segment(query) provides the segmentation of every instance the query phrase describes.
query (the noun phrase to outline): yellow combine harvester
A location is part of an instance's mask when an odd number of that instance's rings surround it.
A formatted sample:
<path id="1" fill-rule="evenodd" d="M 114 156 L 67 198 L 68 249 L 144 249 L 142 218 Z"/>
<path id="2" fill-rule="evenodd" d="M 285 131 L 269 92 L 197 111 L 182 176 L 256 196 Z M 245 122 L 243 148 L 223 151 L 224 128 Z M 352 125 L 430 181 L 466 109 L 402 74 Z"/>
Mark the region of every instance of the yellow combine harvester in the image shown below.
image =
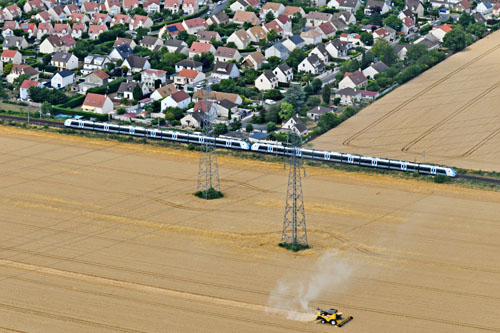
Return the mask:
<path id="1" fill-rule="evenodd" d="M 323 310 L 318 308 L 317 316 L 316 320 L 320 320 L 322 324 L 330 324 L 337 327 L 342 327 L 353 319 L 352 315 L 343 319 L 343 313 L 342 313 L 335 309 Z"/>

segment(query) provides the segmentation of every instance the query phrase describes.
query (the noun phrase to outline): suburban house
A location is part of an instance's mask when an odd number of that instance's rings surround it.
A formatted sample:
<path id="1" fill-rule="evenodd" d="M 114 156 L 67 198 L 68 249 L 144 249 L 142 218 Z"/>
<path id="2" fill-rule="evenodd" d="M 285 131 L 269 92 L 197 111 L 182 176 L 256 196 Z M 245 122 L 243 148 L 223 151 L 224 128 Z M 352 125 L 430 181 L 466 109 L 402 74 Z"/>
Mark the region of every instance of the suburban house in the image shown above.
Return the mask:
<path id="1" fill-rule="evenodd" d="M 169 96 L 178 91 L 174 84 L 169 84 L 155 90 L 150 96 L 151 98 L 155 100 L 155 101 L 160 100 L 168 96 Z"/>
<path id="2" fill-rule="evenodd" d="M 360 91 L 349 87 L 348 88 L 344 88 L 339 90 L 335 93 L 335 98 L 340 98 L 340 105 L 352 105 L 361 100 L 361 95 Z"/>
<path id="3" fill-rule="evenodd" d="M 52 33 L 60 37 L 67 35 L 71 33 L 71 29 L 68 23 L 58 23 L 54 25 Z"/>
<path id="4" fill-rule="evenodd" d="M 202 71 L 203 63 L 188 59 L 185 59 L 180 61 L 175 64 L 175 70 L 177 73 L 184 69 L 187 69 L 199 71 L 201 72 Z"/>
<path id="5" fill-rule="evenodd" d="M 322 115 L 329 113 L 333 113 L 337 110 L 334 108 L 322 106 L 317 106 L 307 111 L 306 115 L 312 119 L 312 120 L 317 122 Z"/>
<path id="6" fill-rule="evenodd" d="M 248 35 L 251 42 L 257 43 L 261 40 L 267 37 L 267 32 L 260 26 L 253 26 L 255 27 L 251 27 L 246 31 Z"/>
<path id="7" fill-rule="evenodd" d="M 285 83 L 290 83 L 293 79 L 293 72 L 291 68 L 286 64 L 280 64 L 275 68 L 273 72 L 276 77 L 278 80 L 278 82 Z"/>
<path id="8" fill-rule="evenodd" d="M 260 24 L 260 20 L 254 12 L 244 11 L 236 11 L 233 17 L 232 22 L 237 24 L 242 25 L 246 22 L 249 22 L 251 25 L 256 26 Z"/>
<path id="9" fill-rule="evenodd" d="M 255 87 L 259 90 L 261 91 L 270 90 L 274 89 L 278 87 L 278 79 L 274 74 L 272 70 L 267 70 L 258 77 L 255 82 Z"/>
<path id="10" fill-rule="evenodd" d="M 84 23 L 74 23 L 72 26 L 71 36 L 76 39 L 78 39 L 82 38 L 83 33 L 87 32 L 87 25 Z"/>
<path id="11" fill-rule="evenodd" d="M 131 19 L 132 18 L 128 15 L 124 14 L 117 14 L 112 18 L 111 23 L 112 27 L 113 26 L 117 24 L 122 24 L 127 25 L 130 23 Z"/>
<path id="12" fill-rule="evenodd" d="M 0 59 L 4 64 L 9 63 L 17 64 L 21 64 L 23 60 L 22 54 L 17 50 L 3 50 L 2 55 L 1 53 Z"/>
<path id="13" fill-rule="evenodd" d="M 208 26 L 205 20 L 201 18 L 197 17 L 198 18 L 187 19 L 189 20 L 183 20 L 182 25 L 186 31 L 190 34 L 195 34 L 199 31 L 201 30 L 205 30 L 209 27 Z"/>
<path id="14" fill-rule="evenodd" d="M 228 62 L 226 61 L 234 60 L 239 61 L 241 57 L 241 56 L 237 49 L 220 46 L 216 51 L 215 54 L 215 61 L 219 61 Z"/>
<path id="15" fill-rule="evenodd" d="M 191 128 L 200 128 L 205 120 L 205 119 L 209 117 L 202 111 L 198 110 L 191 113 L 186 114 L 180 121 L 182 126 L 184 127 Z"/>
<path id="16" fill-rule="evenodd" d="M 79 91 L 85 93 L 88 89 L 108 84 L 109 80 L 109 75 L 102 70 L 99 69 L 85 76 L 85 81 L 79 84 Z"/>
<path id="17" fill-rule="evenodd" d="M 237 66 L 233 63 L 224 62 L 220 61 L 217 61 L 214 66 L 214 68 L 211 74 L 212 78 L 221 80 L 224 79 L 236 78 L 240 76 L 240 73 Z"/>
<path id="18" fill-rule="evenodd" d="M 109 56 L 110 60 L 114 61 L 123 60 L 133 54 L 133 50 L 129 44 L 123 43 L 123 44 L 116 46 L 110 54 Z"/>
<path id="19" fill-rule="evenodd" d="M 315 74 L 315 75 L 323 73 L 325 69 L 325 65 L 323 61 L 321 61 L 319 57 L 317 55 L 313 54 L 303 60 L 298 66 L 297 71 L 300 72 L 306 72 L 311 74 Z"/>
<path id="20" fill-rule="evenodd" d="M 5 21 L 2 30 L 2 36 L 5 37 L 10 36 L 14 36 L 14 30 L 19 29 L 19 23 L 16 21 Z"/>
<path id="21" fill-rule="evenodd" d="M 323 23 L 327 22 L 331 22 L 333 18 L 332 14 L 313 11 L 308 13 L 305 17 L 307 21 L 306 22 L 306 27 L 316 27 Z"/>
<path id="22" fill-rule="evenodd" d="M 310 29 L 310 30 L 302 32 L 300 36 L 304 41 L 306 45 L 315 45 L 321 43 L 322 39 L 322 34 L 316 30 L 314 29 Z"/>
<path id="23" fill-rule="evenodd" d="M 28 80 L 38 81 L 39 79 L 39 72 L 31 66 L 22 64 L 14 64 L 12 68 L 10 73 L 7 76 L 7 82 L 9 83 L 13 83 L 15 79 L 21 75 L 25 74 L 29 76 Z"/>
<path id="24" fill-rule="evenodd" d="M 132 55 L 127 57 L 124 61 L 122 65 L 122 67 L 126 67 L 133 73 L 137 73 L 147 69 L 150 69 L 151 67 L 149 62 L 146 58 L 135 55 Z"/>
<path id="25" fill-rule="evenodd" d="M 78 68 L 78 58 L 73 54 L 71 53 L 57 52 L 53 54 L 51 61 L 51 65 L 57 67 L 58 71 L 62 71 L 66 69 L 70 70 Z"/>
<path id="26" fill-rule="evenodd" d="M 183 0 L 182 8 L 183 12 L 187 15 L 191 15 L 197 12 L 199 8 L 197 0 Z"/>
<path id="27" fill-rule="evenodd" d="M 365 16 L 370 16 L 374 13 L 378 13 L 382 15 L 390 11 L 391 9 L 391 5 L 382 0 L 367 0 L 365 5 L 364 12 Z"/>
<path id="28" fill-rule="evenodd" d="M 120 13 L 121 9 L 121 4 L 120 0 L 106 0 L 104 3 L 105 9 L 109 14 L 113 16 Z"/>
<path id="29" fill-rule="evenodd" d="M 476 8 L 475 9 L 476 12 L 481 14 L 483 15 L 487 15 L 491 13 L 493 9 L 493 5 L 488 1 L 487 0 L 480 2 L 479 2 Z M 7 19 L 7 16 L 6 17 Z"/>
<path id="30" fill-rule="evenodd" d="M 48 54 L 49 53 L 51 54 L 57 52 L 66 52 L 74 46 L 76 42 L 71 36 L 72 35 L 68 35 L 61 37 L 55 35 L 51 35 L 44 40 L 40 45 L 40 53 Z"/>
<path id="31" fill-rule="evenodd" d="M 183 88 L 184 90 L 188 90 L 188 86 L 192 86 L 192 85 L 205 79 L 205 74 L 201 72 L 194 70 L 186 69 L 182 69 L 174 78 L 174 84 L 179 88 Z"/>
<path id="32" fill-rule="evenodd" d="M 145 95 L 149 94 L 149 90 L 146 86 L 145 84 L 139 83 L 134 81 L 131 81 L 127 82 L 122 82 L 119 87 L 117 92 L 117 96 L 120 98 L 125 98 L 129 100 L 133 100 L 135 99 L 133 95 L 134 90 L 138 85 L 141 90 L 142 94 Z"/>
<path id="33" fill-rule="evenodd" d="M 164 9 L 170 10 L 173 13 L 178 13 L 181 7 L 181 0 L 165 0 L 164 3 Z"/>
<path id="34" fill-rule="evenodd" d="M 51 86 L 54 88 L 58 89 L 65 88 L 65 87 L 74 83 L 74 79 L 75 77 L 74 73 L 67 69 L 57 73 L 52 77 L 51 82 Z"/>
<path id="35" fill-rule="evenodd" d="M 285 7 L 283 4 L 279 3 L 270 2 L 266 2 L 262 7 L 260 11 L 260 16 L 263 20 L 267 14 L 267 13 L 271 12 L 275 18 L 276 18 L 281 15 L 284 11 Z"/>
<path id="36" fill-rule="evenodd" d="M 19 96 L 21 100 L 29 100 L 29 88 L 34 87 L 40 87 L 42 86 L 40 82 L 31 80 L 24 80 L 21 85 L 20 87 L 20 91 Z"/>
<path id="37" fill-rule="evenodd" d="M 92 40 L 96 40 L 99 36 L 102 33 L 108 30 L 106 25 L 90 25 L 88 29 L 89 38 Z"/>
<path id="38" fill-rule="evenodd" d="M 49 35 L 52 33 L 53 29 L 53 27 L 51 23 L 49 22 L 42 22 L 38 24 L 38 25 L 36 37 L 39 41 L 44 35 Z"/>
<path id="39" fill-rule="evenodd" d="M 331 57 L 334 58 L 345 59 L 349 58 L 348 53 L 346 52 L 352 48 L 352 44 L 348 42 L 343 42 L 338 39 L 329 42 L 325 44 L 325 48 L 328 52 Z"/>
<path id="40" fill-rule="evenodd" d="M 230 19 L 229 18 L 227 14 L 223 11 L 219 11 L 219 12 L 211 16 L 207 19 L 207 23 L 208 25 L 217 24 L 221 24 L 228 23 Z"/>
<path id="41" fill-rule="evenodd" d="M 242 29 L 241 29 L 232 33 L 227 40 L 228 43 L 233 42 L 236 46 L 237 48 L 242 50 L 247 48 L 247 47 L 250 43 L 251 42 L 250 37 L 246 31 Z"/>
<path id="42" fill-rule="evenodd" d="M 175 39 L 169 39 L 165 41 L 164 40 L 164 45 L 170 53 L 182 53 L 186 55 L 190 54 L 189 53 L 189 49 L 184 41 L 179 40 Z"/>
<path id="43" fill-rule="evenodd" d="M 156 87 L 160 87 L 164 85 L 165 84 L 167 79 L 166 75 L 166 71 L 162 70 L 153 69 L 149 69 L 142 72 L 141 73 L 141 82 L 151 89 L 155 89 Z"/>
<path id="44" fill-rule="evenodd" d="M 10 20 L 14 20 L 14 18 L 20 17 L 22 14 L 22 10 L 16 5 L 18 4 L 12 4 L 12 5 L 5 7 L 3 10 L 4 15 L 5 19 Z"/>
<path id="45" fill-rule="evenodd" d="M 270 47 L 265 50 L 265 58 L 267 59 L 273 56 L 278 56 L 281 60 L 285 60 L 290 54 L 290 50 L 281 43 L 276 43 Z"/>
<path id="46" fill-rule="evenodd" d="M 305 17 L 306 13 L 305 12 L 301 7 L 291 6 L 286 6 L 283 11 L 282 14 L 288 16 L 291 20 L 296 14 L 300 14 L 302 16 L 300 17 Z"/>
<path id="47" fill-rule="evenodd" d="M 420 0 L 405 0 L 405 5 L 404 9 L 408 9 L 414 14 L 418 15 L 418 17 L 423 17 L 425 12 L 425 9 Z M 466 1 L 468 0 L 463 0 Z"/>
<path id="48" fill-rule="evenodd" d="M 243 59 L 243 62 L 242 67 L 247 68 L 254 68 L 255 70 L 259 70 L 264 62 L 265 62 L 265 58 L 263 54 L 259 51 L 256 51 L 251 53 Z"/>
<path id="49" fill-rule="evenodd" d="M 163 45 L 163 41 L 157 37 L 149 36 L 144 36 L 142 40 L 140 42 L 140 46 L 143 47 L 144 47 L 152 51 L 159 51 L 160 49 Z"/>
<path id="50" fill-rule="evenodd" d="M 330 22 L 326 22 L 321 24 L 315 29 L 321 34 L 322 39 L 326 39 L 330 38 L 335 37 L 336 33 L 336 29 L 332 23 Z"/>
<path id="51" fill-rule="evenodd" d="M 442 44 L 445 35 L 449 32 L 452 31 L 452 28 L 447 24 L 439 26 L 433 28 L 429 33 L 439 40 Z"/>
<path id="52" fill-rule="evenodd" d="M 167 108 L 171 107 L 183 109 L 187 109 L 189 105 L 191 102 L 191 97 L 185 91 L 181 90 L 172 94 L 161 100 L 161 110 L 162 112 L 166 110 Z"/>
<path id="53" fill-rule="evenodd" d="M 230 114 L 236 114 L 238 107 L 238 105 L 228 100 L 223 99 L 225 100 L 217 101 L 215 104 L 217 111 L 217 115 L 220 117 L 228 118 Z"/>
<path id="54" fill-rule="evenodd" d="M 134 9 L 139 7 L 139 1 L 137 0 L 123 0 L 122 6 L 123 10 L 127 12 Z"/>
<path id="55" fill-rule="evenodd" d="M 213 45 L 208 43 L 198 42 L 194 41 L 196 42 L 193 42 L 189 50 L 189 57 L 192 58 L 196 55 L 200 55 L 203 53 L 210 53 L 215 54 L 215 49 Z"/>
<path id="56" fill-rule="evenodd" d="M 23 49 L 28 47 L 29 45 L 25 38 L 24 37 L 12 36 L 6 36 L 3 43 L 3 48 L 4 50 L 12 48 Z"/>
<path id="57" fill-rule="evenodd" d="M 295 115 L 287 121 L 282 127 L 282 129 L 286 129 L 291 131 L 298 135 L 298 136 L 302 136 L 306 134 L 307 132 L 307 128 L 303 121 L 296 115 Z"/>
<path id="58" fill-rule="evenodd" d="M 250 6 L 246 0 L 236 0 L 230 5 L 229 9 L 235 13 L 239 11 L 245 11 L 245 9 L 249 6 Z"/>
<path id="59" fill-rule="evenodd" d="M 319 59 L 325 63 L 325 64 L 329 62 L 329 54 L 324 45 L 325 44 L 318 44 L 316 47 L 309 52 L 309 55 L 316 55 Z"/>
<path id="60" fill-rule="evenodd" d="M 107 95 L 103 95 L 92 93 L 88 93 L 86 96 L 82 105 L 82 110 L 86 112 L 91 112 L 101 114 L 108 114 L 113 112 L 114 108 L 113 104 L 111 100 Z"/>
<path id="61" fill-rule="evenodd" d="M 111 17 L 108 15 L 104 13 L 97 13 L 92 16 L 91 24 L 103 25 L 108 24 L 110 21 L 111 23 Z"/>
<path id="62" fill-rule="evenodd" d="M 117 37 L 113 45 L 114 49 L 115 48 L 121 45 L 125 44 L 129 45 L 131 49 L 134 49 L 137 45 L 133 39 L 118 37 Z"/>
<path id="63" fill-rule="evenodd" d="M 198 40 L 198 41 L 207 43 L 211 43 L 213 38 L 216 42 L 221 42 L 222 39 L 221 38 L 218 32 L 213 31 L 201 30 L 197 32 Z"/>
<path id="64" fill-rule="evenodd" d="M 107 64 L 110 63 L 110 58 L 107 56 L 101 55 L 89 54 L 84 58 L 83 65 L 81 71 L 83 75 L 86 75 L 99 69 L 102 70 L 106 69 Z"/>
<path id="65" fill-rule="evenodd" d="M 361 71 L 357 70 L 357 71 L 351 73 L 347 72 L 344 74 L 344 78 L 339 82 L 339 89 L 350 88 L 362 87 L 367 85 L 368 81 Z"/>
<path id="66" fill-rule="evenodd" d="M 384 62 L 379 61 L 372 64 L 368 67 L 363 70 L 362 72 L 365 77 L 370 79 L 374 79 L 376 74 L 382 73 L 386 71 L 389 67 L 383 63 Z"/>
<path id="67" fill-rule="evenodd" d="M 304 40 L 301 36 L 297 35 L 293 35 L 282 41 L 281 43 L 291 52 L 295 49 L 304 47 L 306 44 Z"/>
<path id="68" fill-rule="evenodd" d="M 131 30 L 135 30 L 141 27 L 146 29 L 151 27 L 152 25 L 153 27 L 153 23 L 152 19 L 146 16 L 135 14 L 132 18 L 129 24 L 129 29 Z"/>

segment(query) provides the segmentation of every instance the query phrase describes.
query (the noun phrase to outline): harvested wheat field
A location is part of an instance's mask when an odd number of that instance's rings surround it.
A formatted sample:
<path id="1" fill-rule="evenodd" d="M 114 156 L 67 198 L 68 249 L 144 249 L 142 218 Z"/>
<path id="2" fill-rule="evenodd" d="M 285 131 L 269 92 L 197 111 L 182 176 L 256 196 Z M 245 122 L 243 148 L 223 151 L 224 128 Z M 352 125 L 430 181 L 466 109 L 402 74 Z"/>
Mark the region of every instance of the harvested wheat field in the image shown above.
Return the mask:
<path id="1" fill-rule="evenodd" d="M 424 161 L 434 163 L 473 169 L 500 171 L 500 32 L 495 32 L 464 50 L 456 54 L 375 102 L 333 130 L 313 141 L 314 148 L 409 160 Z"/>
<path id="2" fill-rule="evenodd" d="M 287 175 L 281 164 L 219 156 L 221 182 L 226 198 L 208 202 L 194 197 L 199 154 L 192 152 L 0 127 L 0 289 L 0 331 L 19 332 L 328 332 L 335 328 L 313 322 L 315 307 L 334 307 L 355 318 L 341 330 L 348 332 L 449 332 L 500 331 L 500 193 L 489 192 L 388 177 L 307 167 L 307 177 L 303 180 L 310 249 L 296 254 L 279 248 Z"/>

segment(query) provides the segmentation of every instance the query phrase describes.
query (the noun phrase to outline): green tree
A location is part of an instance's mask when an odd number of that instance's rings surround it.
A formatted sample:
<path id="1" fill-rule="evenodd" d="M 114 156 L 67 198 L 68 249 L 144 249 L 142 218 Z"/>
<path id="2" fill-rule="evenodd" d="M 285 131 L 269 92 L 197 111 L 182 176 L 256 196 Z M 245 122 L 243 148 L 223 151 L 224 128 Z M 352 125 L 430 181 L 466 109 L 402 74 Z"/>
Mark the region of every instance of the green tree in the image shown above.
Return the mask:
<path id="1" fill-rule="evenodd" d="M 277 100 L 281 100 L 283 97 L 283 95 L 279 90 L 275 89 L 270 89 L 272 90 L 267 90 L 264 95 L 265 98 L 267 99 L 271 99 L 276 101 Z"/>
<path id="2" fill-rule="evenodd" d="M 432 29 L 432 25 L 428 24 L 427 24 L 422 27 L 421 27 L 419 32 L 421 35 L 425 35 Z"/>
<path id="3" fill-rule="evenodd" d="M 143 97 L 143 93 L 141 88 L 139 84 L 137 84 L 132 91 L 134 100 L 138 101 L 142 99 Z"/>
<path id="4" fill-rule="evenodd" d="M 245 82 L 245 84 L 254 84 L 258 76 L 258 72 L 253 68 L 245 68 L 243 71 L 243 78 Z"/>
<path id="5" fill-rule="evenodd" d="M 265 18 L 265 22 L 267 23 L 273 21 L 275 19 L 274 15 L 272 11 L 270 11 L 266 13 Z"/>
<path id="6" fill-rule="evenodd" d="M 227 124 L 221 123 L 217 124 L 216 124 L 213 130 L 213 134 L 216 136 L 219 136 L 227 133 L 228 131 L 228 129 L 226 125 Z"/>
<path id="7" fill-rule="evenodd" d="M 323 84 L 321 80 L 317 78 L 315 78 L 311 83 L 312 88 L 314 93 L 318 93 L 321 89 Z"/>
<path id="8" fill-rule="evenodd" d="M 373 55 L 371 51 L 369 50 L 364 53 L 363 54 L 362 59 L 360 64 L 360 68 L 363 69 L 364 69 L 370 66 L 370 65 L 373 61 Z"/>
<path id="9" fill-rule="evenodd" d="M 424 44 L 414 44 L 410 46 L 406 55 L 408 62 L 413 63 L 417 62 L 420 58 L 427 54 L 428 52 L 427 46 Z"/>
<path id="10" fill-rule="evenodd" d="M 402 21 L 395 15 L 390 15 L 383 20 L 383 24 L 392 28 L 396 30 L 396 31 L 400 31 L 402 27 Z"/>
<path id="11" fill-rule="evenodd" d="M 382 16 L 377 12 L 373 12 L 369 17 L 369 23 L 373 25 L 381 26 L 382 24 Z"/>
<path id="12" fill-rule="evenodd" d="M 209 52 L 204 52 L 200 55 L 196 54 L 193 58 L 193 60 L 196 61 L 201 62 L 203 65 L 203 71 L 210 71 L 213 69 L 214 63 L 215 58 L 213 53 Z"/>
<path id="13" fill-rule="evenodd" d="M 293 83 L 284 95 L 284 101 L 294 106 L 296 110 L 296 112 L 301 112 L 305 104 L 305 94 L 301 86 Z"/>
<path id="14" fill-rule="evenodd" d="M 236 131 L 242 127 L 242 125 L 241 121 L 237 120 L 239 121 L 234 121 L 230 123 L 230 130 L 232 131 Z"/>
<path id="15" fill-rule="evenodd" d="M 324 103 L 328 104 L 330 103 L 331 93 L 331 89 L 329 85 L 325 85 L 322 90 L 322 98 Z"/>
<path id="16" fill-rule="evenodd" d="M 279 119 L 280 105 L 278 104 L 272 104 L 267 110 L 265 114 L 265 121 L 268 122 L 278 123 Z"/>
<path id="17" fill-rule="evenodd" d="M 312 108 L 317 106 L 321 104 L 321 98 L 317 96 L 310 96 L 307 101 L 307 106 L 308 108 Z"/>
<path id="18" fill-rule="evenodd" d="M 52 104 L 47 101 L 44 101 L 41 106 L 41 110 L 42 114 L 50 114 L 52 111 Z"/>
<path id="19" fill-rule="evenodd" d="M 367 84 L 366 90 L 373 91 L 379 91 L 380 89 L 380 87 L 376 81 L 369 81 L 368 86 Z"/>
<path id="20" fill-rule="evenodd" d="M 279 37 L 278 33 L 273 29 L 272 29 L 268 32 L 267 36 L 267 40 L 270 42 L 272 42 L 276 41 Z"/>
<path id="21" fill-rule="evenodd" d="M 249 133 L 253 131 L 253 127 L 252 123 L 249 122 L 246 125 L 245 130 L 248 134 Z"/>
<path id="22" fill-rule="evenodd" d="M 390 66 L 391 65 L 396 61 L 397 57 L 391 44 L 386 40 L 382 38 L 380 38 L 374 43 L 372 48 L 371 50 L 374 56 L 376 56 L 379 60 L 383 61 L 386 65 Z"/>
<path id="23" fill-rule="evenodd" d="M 267 133 L 268 132 L 273 132 L 276 128 L 276 123 L 274 122 L 268 122 L 266 126 Z"/>
<path id="24" fill-rule="evenodd" d="M 487 32 L 487 28 L 485 27 L 483 23 L 477 22 L 475 22 L 467 27 L 466 32 L 474 35 L 479 38 L 480 38 Z"/>
<path id="25" fill-rule="evenodd" d="M 340 124 L 340 120 L 336 114 L 332 113 L 327 113 L 321 116 L 320 117 L 317 126 L 319 133 L 317 134 L 321 134 L 335 127 L 339 124 Z"/>
<path id="26" fill-rule="evenodd" d="M 465 12 L 463 12 L 460 16 L 458 22 L 465 30 L 470 25 L 474 23 L 475 20 L 473 16 L 472 15 Z"/>
<path id="27" fill-rule="evenodd" d="M 307 56 L 305 52 L 302 48 L 295 48 L 289 55 L 287 59 L 286 58 L 286 63 L 292 68 L 297 68 L 298 66 L 306 57 Z"/>
<path id="28" fill-rule="evenodd" d="M 466 34 L 461 26 L 456 26 L 454 29 L 446 34 L 443 39 L 443 46 L 455 52 L 459 51 L 465 48 L 467 44 L 466 43 Z"/>
<path id="29" fill-rule="evenodd" d="M 285 122 L 287 121 L 295 115 L 296 113 L 292 104 L 286 102 L 282 102 L 280 106 L 280 108 L 279 117 Z"/>
<path id="30" fill-rule="evenodd" d="M 13 63 L 8 63 L 6 64 L 5 64 L 3 68 L 3 72 L 4 76 L 7 76 L 11 71 L 13 67 Z"/>
<path id="31" fill-rule="evenodd" d="M 373 40 L 373 35 L 368 32 L 365 31 L 360 34 L 360 38 L 363 43 L 368 46 L 371 46 L 373 44 L 374 38 Z"/>

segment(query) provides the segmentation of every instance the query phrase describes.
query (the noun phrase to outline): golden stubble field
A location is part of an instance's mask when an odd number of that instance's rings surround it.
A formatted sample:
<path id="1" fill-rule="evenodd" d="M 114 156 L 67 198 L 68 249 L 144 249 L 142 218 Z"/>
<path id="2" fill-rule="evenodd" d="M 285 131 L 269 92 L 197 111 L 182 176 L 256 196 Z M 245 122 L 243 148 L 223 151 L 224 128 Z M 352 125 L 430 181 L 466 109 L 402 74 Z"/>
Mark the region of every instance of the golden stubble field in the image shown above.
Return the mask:
<path id="1" fill-rule="evenodd" d="M 309 238 L 312 249 L 296 255 L 276 247 L 280 237 L 287 174 L 282 165 L 219 156 L 221 182 L 226 198 L 207 202 L 194 197 L 199 154 L 192 152 L 0 127 L 0 289 L 0 331 L 18 332 L 329 332 L 335 328 L 310 322 L 315 307 L 335 307 L 356 318 L 341 330 L 348 332 L 443 332 L 500 331 L 500 194 L 422 182 L 398 180 L 390 177 L 307 167 L 307 177 L 303 180 Z"/>
<path id="2" fill-rule="evenodd" d="M 495 32 L 464 50 L 456 54 L 375 102 L 339 126 L 311 142 L 314 148 L 416 161 L 423 161 L 466 168 L 500 171 L 500 32 Z"/>

